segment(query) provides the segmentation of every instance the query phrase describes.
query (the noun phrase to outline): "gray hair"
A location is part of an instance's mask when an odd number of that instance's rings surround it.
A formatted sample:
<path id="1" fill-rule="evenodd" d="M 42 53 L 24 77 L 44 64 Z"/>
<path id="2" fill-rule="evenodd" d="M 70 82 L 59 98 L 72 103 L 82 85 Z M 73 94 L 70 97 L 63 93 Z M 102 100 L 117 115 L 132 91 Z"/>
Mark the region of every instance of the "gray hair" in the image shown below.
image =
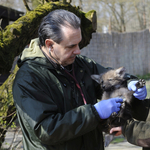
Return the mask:
<path id="1" fill-rule="evenodd" d="M 45 40 L 47 39 L 51 39 L 55 42 L 59 44 L 63 39 L 63 35 L 62 30 L 61 31 L 62 26 L 67 27 L 67 26 L 72 27 L 76 29 L 80 28 L 81 21 L 80 21 L 79 17 L 78 17 L 73 13 L 66 10 L 60 9 L 56 9 L 48 14 L 48 15 L 44 17 L 39 27 L 38 33 L 41 46 L 45 46 Z"/>

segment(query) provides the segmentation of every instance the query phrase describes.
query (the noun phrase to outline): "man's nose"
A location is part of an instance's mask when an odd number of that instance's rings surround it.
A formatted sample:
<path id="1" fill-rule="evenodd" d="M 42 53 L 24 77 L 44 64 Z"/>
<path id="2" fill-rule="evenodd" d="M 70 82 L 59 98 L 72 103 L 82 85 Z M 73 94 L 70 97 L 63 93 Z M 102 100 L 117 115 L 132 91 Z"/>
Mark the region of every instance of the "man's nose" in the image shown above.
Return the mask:
<path id="1" fill-rule="evenodd" d="M 82 52 L 81 51 L 79 47 L 78 45 L 77 47 L 74 51 L 74 54 L 78 55 Z"/>

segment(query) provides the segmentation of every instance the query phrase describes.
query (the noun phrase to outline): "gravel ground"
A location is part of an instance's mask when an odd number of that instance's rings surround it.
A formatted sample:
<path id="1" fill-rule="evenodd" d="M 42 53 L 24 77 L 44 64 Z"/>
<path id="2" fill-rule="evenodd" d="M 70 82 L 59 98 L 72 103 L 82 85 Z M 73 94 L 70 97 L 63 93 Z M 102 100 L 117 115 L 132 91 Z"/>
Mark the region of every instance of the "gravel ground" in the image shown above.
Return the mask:
<path id="1" fill-rule="evenodd" d="M 131 144 L 126 141 L 122 142 L 121 142 L 114 144 L 110 144 L 107 148 L 106 146 L 105 150 L 142 150 L 142 148 Z"/>

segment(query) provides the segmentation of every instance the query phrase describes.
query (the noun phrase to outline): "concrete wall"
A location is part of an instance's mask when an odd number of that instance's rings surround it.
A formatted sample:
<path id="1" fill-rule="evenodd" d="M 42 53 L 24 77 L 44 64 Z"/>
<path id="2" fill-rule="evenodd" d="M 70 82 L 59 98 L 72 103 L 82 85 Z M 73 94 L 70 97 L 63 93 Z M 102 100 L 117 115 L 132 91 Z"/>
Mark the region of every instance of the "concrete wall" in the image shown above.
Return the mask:
<path id="1" fill-rule="evenodd" d="M 138 75 L 143 75 L 149 73 L 150 73 L 150 35 L 149 30 L 145 30 L 140 32 L 124 33 L 98 33 L 94 33 L 92 34 L 92 38 L 89 45 L 84 48 L 81 50 L 81 54 L 93 59 L 94 60 L 102 65 L 106 67 L 110 67 L 117 68 L 121 66 L 125 67 L 127 72 L 131 74 Z"/>

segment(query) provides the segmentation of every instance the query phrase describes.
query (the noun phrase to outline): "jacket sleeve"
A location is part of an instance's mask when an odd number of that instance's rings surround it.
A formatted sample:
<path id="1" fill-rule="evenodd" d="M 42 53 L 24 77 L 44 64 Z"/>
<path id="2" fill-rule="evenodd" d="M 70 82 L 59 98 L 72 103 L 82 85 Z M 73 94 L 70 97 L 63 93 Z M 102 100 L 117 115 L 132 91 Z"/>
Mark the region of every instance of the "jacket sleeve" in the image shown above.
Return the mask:
<path id="1" fill-rule="evenodd" d="M 136 106 L 139 107 L 139 112 L 137 107 L 137 111 L 138 113 L 136 114 L 137 118 L 138 118 L 142 119 L 140 121 L 131 119 L 132 120 L 127 120 L 126 124 L 122 127 L 122 132 L 123 134 L 126 138 L 129 143 L 140 146 L 145 147 L 150 147 L 150 114 L 149 110 L 150 106 L 150 99 L 147 99 L 143 101 L 139 100 L 138 99 L 139 104 Z M 145 109 L 144 108 L 146 109 L 146 115 L 144 111 L 144 110 L 141 109 Z M 137 116 L 139 115 L 140 117 Z"/>
<path id="2" fill-rule="evenodd" d="M 128 120 L 126 124 L 126 125 L 123 126 L 122 129 L 123 134 L 129 143 L 143 147 L 150 147 L 150 121 L 143 122 L 145 121 L 140 121 Z"/>
<path id="3" fill-rule="evenodd" d="M 99 125 L 99 122 L 94 113 L 91 105 L 90 104 L 81 106 L 67 112 L 65 114 L 59 113 L 58 108 L 54 101 L 53 102 L 53 98 L 48 95 L 48 93 L 43 90 L 44 85 L 43 81 L 39 78 L 34 77 L 34 79 L 32 79 L 33 77 L 22 74 L 24 76 L 16 77 L 16 78 L 13 85 L 13 95 L 15 103 L 16 106 L 20 116 L 21 116 L 23 124 L 24 124 L 25 128 L 27 128 L 44 144 L 50 145 L 59 144 L 62 142 L 75 138 L 93 130 L 94 129 Z"/>
<path id="4" fill-rule="evenodd" d="M 135 99 L 132 104 L 131 111 L 132 115 L 134 119 L 142 121 L 146 121 L 148 118 L 149 111 L 150 105 L 150 99 L 140 100 L 136 98 Z"/>

